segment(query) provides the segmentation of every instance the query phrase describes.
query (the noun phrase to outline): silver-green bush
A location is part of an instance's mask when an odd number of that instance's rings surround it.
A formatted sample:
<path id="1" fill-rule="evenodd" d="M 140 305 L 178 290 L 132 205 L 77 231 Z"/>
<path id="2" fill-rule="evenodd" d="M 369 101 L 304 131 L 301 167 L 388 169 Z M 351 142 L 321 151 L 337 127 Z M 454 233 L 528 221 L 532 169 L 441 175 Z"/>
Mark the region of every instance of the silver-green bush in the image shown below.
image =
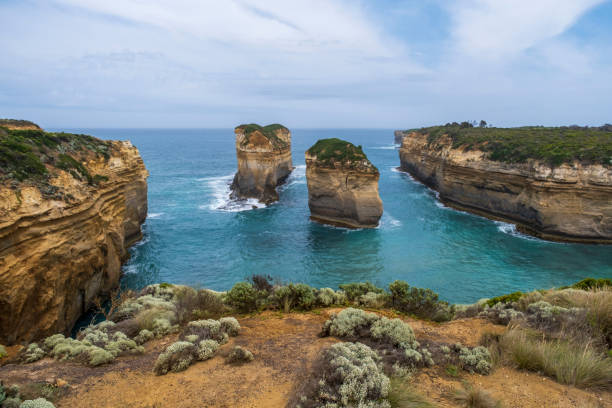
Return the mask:
<path id="1" fill-rule="evenodd" d="M 24 352 L 22 358 L 25 363 L 31 363 L 37 361 L 41 359 L 46 355 L 43 349 L 39 347 L 38 343 L 30 343 Z"/>
<path id="2" fill-rule="evenodd" d="M 55 406 L 50 402 L 43 398 L 37 398 L 39 399 L 31 400 L 27 400 L 21 403 L 20 408 L 55 408 Z"/>
<path id="3" fill-rule="evenodd" d="M 229 354 L 227 358 L 227 362 L 235 364 L 251 362 L 254 358 L 253 354 L 247 349 L 240 346 L 235 346 Z"/>
<path id="4" fill-rule="evenodd" d="M 169 372 L 178 372 L 186 370 L 191 365 L 195 359 L 197 354 L 197 348 L 193 343 L 182 341 L 178 341 L 167 347 L 165 351 L 160 354 L 154 366 L 154 372 L 158 375 L 166 374 Z"/>
<path id="5" fill-rule="evenodd" d="M 489 350 L 481 346 L 471 348 L 461 347 L 459 351 L 459 359 L 461 362 L 463 369 L 470 372 L 486 375 L 490 373 L 491 369 L 491 356 Z"/>
<path id="6" fill-rule="evenodd" d="M 197 358 L 198 360 L 203 361 L 209 359 L 213 357 L 220 345 L 216 341 L 209 339 L 203 340 L 198 343 Z"/>

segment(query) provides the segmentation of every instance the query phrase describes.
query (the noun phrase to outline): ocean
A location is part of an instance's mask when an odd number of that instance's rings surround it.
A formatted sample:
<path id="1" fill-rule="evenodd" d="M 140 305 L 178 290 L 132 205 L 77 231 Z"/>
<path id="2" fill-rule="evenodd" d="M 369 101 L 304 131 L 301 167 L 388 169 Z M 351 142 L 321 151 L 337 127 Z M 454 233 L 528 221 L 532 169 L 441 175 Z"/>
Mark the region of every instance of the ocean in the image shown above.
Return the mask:
<path id="1" fill-rule="evenodd" d="M 266 207 L 255 202 L 237 203 L 229 200 L 229 185 L 237 166 L 233 129 L 67 129 L 66 131 L 90 134 L 103 139 L 129 140 L 138 147 L 148 170 L 149 212 L 144 227 L 144 239 L 130 249 L 131 258 L 124 266 L 123 288 L 139 289 L 150 283 L 169 282 L 223 291 L 254 274 L 269 275 L 282 282 L 302 282 L 318 287 L 337 287 L 340 283 L 369 281 L 383 287 L 397 279 L 408 281 L 410 285 L 432 289 L 448 302 L 465 303 L 505 293 L 566 285 L 587 277 L 612 277 L 612 246 L 606 246 L 547 242 L 518 233 L 513 225 L 450 209 L 437 202 L 435 193 L 397 169 L 400 160 L 391 129 L 337 129 L 329 130 L 292 129 L 292 142 L 294 171 L 280 191 L 280 201 Z M 320 225 L 309 221 L 304 152 L 320 138 L 338 137 L 362 146 L 368 157 L 380 171 L 380 193 L 384 207 L 384 214 L 378 229 L 348 230 Z"/>

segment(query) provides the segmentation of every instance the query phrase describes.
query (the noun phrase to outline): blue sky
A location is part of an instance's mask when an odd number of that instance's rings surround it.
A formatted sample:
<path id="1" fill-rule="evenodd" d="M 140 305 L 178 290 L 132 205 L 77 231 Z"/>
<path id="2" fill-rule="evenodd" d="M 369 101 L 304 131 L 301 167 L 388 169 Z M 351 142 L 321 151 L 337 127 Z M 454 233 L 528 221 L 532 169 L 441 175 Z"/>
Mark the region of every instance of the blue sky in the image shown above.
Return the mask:
<path id="1" fill-rule="evenodd" d="M 576 124 L 597 125 L 612 121 L 612 0 L 258 0 L 0 0 L 0 117 L 27 118 L 47 127 L 229 127 L 246 122 L 280 122 L 292 127 L 364 127 L 405 128 L 456 121 L 484 119 L 497 126 Z"/>

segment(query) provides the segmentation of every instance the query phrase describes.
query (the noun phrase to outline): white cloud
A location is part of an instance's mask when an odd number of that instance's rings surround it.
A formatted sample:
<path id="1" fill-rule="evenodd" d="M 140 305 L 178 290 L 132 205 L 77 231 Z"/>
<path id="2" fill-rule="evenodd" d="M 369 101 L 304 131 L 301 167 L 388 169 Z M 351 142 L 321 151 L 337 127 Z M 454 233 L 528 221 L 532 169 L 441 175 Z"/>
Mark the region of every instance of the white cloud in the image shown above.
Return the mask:
<path id="1" fill-rule="evenodd" d="M 450 6 L 454 24 L 452 31 L 453 38 L 458 52 L 485 59 L 492 59 L 511 58 L 522 52 L 564 32 L 576 22 L 578 18 L 591 8 L 606 0 L 461 0 Z"/>

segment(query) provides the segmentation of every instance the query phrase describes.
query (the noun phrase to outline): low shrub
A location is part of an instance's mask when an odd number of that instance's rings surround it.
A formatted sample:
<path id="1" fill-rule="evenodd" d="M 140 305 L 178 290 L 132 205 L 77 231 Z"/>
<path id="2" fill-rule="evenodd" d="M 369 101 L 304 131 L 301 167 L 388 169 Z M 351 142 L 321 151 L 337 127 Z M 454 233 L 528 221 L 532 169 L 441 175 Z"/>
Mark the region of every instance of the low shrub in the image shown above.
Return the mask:
<path id="1" fill-rule="evenodd" d="M 334 336 L 342 338 L 355 338 L 359 337 L 361 333 L 368 333 L 371 325 L 380 318 L 374 313 L 365 312 L 359 309 L 347 308 L 337 314 L 332 314 L 329 320 L 326 321 L 323 328 L 322 335 L 327 336 Z"/>
<path id="2" fill-rule="evenodd" d="M 317 291 L 316 299 L 317 297 L 317 304 L 321 306 L 326 307 L 333 305 L 344 305 L 347 301 L 346 294 L 342 291 L 335 291 L 330 288 L 322 288 Z"/>
<path id="3" fill-rule="evenodd" d="M 198 343 L 197 358 L 198 360 L 203 361 L 212 358 L 220 346 L 218 342 L 210 339 L 206 339 L 208 340 L 203 340 Z"/>
<path id="4" fill-rule="evenodd" d="M 427 401 L 427 399 L 419 393 L 402 378 L 391 378 L 390 383 L 390 391 L 388 396 L 388 400 L 392 408 L 435 408 L 434 405 Z"/>
<path id="5" fill-rule="evenodd" d="M 220 325 L 220 330 L 225 333 L 227 333 L 231 337 L 237 336 L 241 328 L 237 320 L 233 317 L 224 317 L 219 319 Z"/>
<path id="6" fill-rule="evenodd" d="M 482 346 L 472 348 L 464 347 L 460 347 L 459 352 L 459 359 L 463 369 L 472 373 L 476 373 L 484 375 L 488 375 L 491 370 L 491 356 L 489 350 Z"/>
<path id="7" fill-rule="evenodd" d="M 0 345 L 0 359 L 8 355 L 8 354 L 4 346 L 2 345 Z"/>
<path id="8" fill-rule="evenodd" d="M 369 292 L 364 295 L 360 296 L 357 300 L 357 305 L 370 308 L 381 308 L 385 306 L 388 301 L 388 295 L 384 293 Z"/>
<path id="9" fill-rule="evenodd" d="M 235 346 L 228 355 L 226 361 L 231 364 L 241 364 L 250 362 L 254 360 L 253 354 L 247 349 L 240 346 Z"/>
<path id="10" fill-rule="evenodd" d="M 271 297 L 272 304 L 288 313 L 291 309 L 308 310 L 315 306 L 316 300 L 315 289 L 307 285 L 299 283 L 300 284 L 291 284 L 274 288 Z"/>
<path id="11" fill-rule="evenodd" d="M 410 287 L 406 282 L 397 280 L 389 285 L 389 290 L 391 294 L 391 306 L 402 312 L 416 315 L 416 316 L 429 319 L 440 322 L 452 319 L 453 315 L 453 309 L 449 306 L 447 302 L 440 301 L 438 294 L 428 289 Z"/>
<path id="12" fill-rule="evenodd" d="M 141 345 L 153 339 L 155 336 L 152 332 L 146 329 L 144 329 L 139 332 L 137 336 L 134 337 L 134 341 L 135 340 L 137 344 Z"/>
<path id="13" fill-rule="evenodd" d="M 495 305 L 499 303 L 513 303 L 519 301 L 519 300 L 523 295 L 523 293 L 519 291 L 512 293 L 495 297 L 491 298 L 486 301 L 486 303 L 489 307 L 493 307 Z"/>
<path id="14" fill-rule="evenodd" d="M 246 313 L 256 311 L 258 308 L 258 302 L 260 298 L 260 292 L 256 290 L 250 282 L 238 282 L 225 294 L 225 302 L 240 312 Z"/>
<path id="15" fill-rule="evenodd" d="M 2 408 L 20 408 L 22 402 L 21 399 L 17 398 L 13 398 L 9 397 L 4 400 L 1 404 Z"/>
<path id="16" fill-rule="evenodd" d="M 497 400 L 487 391 L 479 387 L 474 387 L 464 384 L 464 388 L 455 390 L 453 398 L 456 402 L 467 408 L 501 408 L 502 406 L 501 402 Z"/>
<path id="17" fill-rule="evenodd" d="M 612 288 L 612 279 L 602 278 L 598 279 L 592 278 L 586 278 L 572 285 L 572 288 L 584 290 L 601 289 L 606 288 Z"/>
<path id="18" fill-rule="evenodd" d="M 55 406 L 44 398 L 38 398 L 34 400 L 27 400 L 23 402 L 20 406 L 20 408 L 55 408 Z"/>
<path id="19" fill-rule="evenodd" d="M 388 400 L 390 389 L 390 381 L 383 371 L 380 357 L 369 347 L 361 343 L 337 343 L 325 351 L 315 370 L 320 376 L 306 385 L 306 390 L 296 405 L 300 408 L 329 407 L 351 407 L 390 408 L 391 406 Z"/>
<path id="20" fill-rule="evenodd" d="M 358 283 L 353 283 L 343 284 L 339 285 L 340 289 L 344 292 L 346 296 L 349 301 L 355 301 L 360 297 L 370 292 L 375 293 L 384 293 L 384 289 L 377 287 L 369 282 L 362 282 Z"/>
<path id="21" fill-rule="evenodd" d="M 521 312 L 514 309 L 511 304 L 508 304 L 503 302 L 499 302 L 490 307 L 487 303 L 484 308 L 478 315 L 487 319 L 496 324 L 504 325 L 508 325 L 511 321 L 523 318 L 524 314 Z"/>
<path id="22" fill-rule="evenodd" d="M 220 295 L 208 290 L 197 290 L 183 286 L 174 289 L 174 298 L 173 302 L 176 307 L 177 320 L 180 325 L 195 319 L 212 318 L 219 318 L 226 310 Z"/>
<path id="23" fill-rule="evenodd" d="M 186 370 L 194 361 L 197 354 L 197 347 L 192 343 L 184 341 L 178 341 L 167 347 L 165 351 L 160 354 L 154 366 L 154 372 L 158 375 L 163 375 L 169 372 L 178 372 Z"/>

